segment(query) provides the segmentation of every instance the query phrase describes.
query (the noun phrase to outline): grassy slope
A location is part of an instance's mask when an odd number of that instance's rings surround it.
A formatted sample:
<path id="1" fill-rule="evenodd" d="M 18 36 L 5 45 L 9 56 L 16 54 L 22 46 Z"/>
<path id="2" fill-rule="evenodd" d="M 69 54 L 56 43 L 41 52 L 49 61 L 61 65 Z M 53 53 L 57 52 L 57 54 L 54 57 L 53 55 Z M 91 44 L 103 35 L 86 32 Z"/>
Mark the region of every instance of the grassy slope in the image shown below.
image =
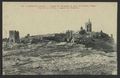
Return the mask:
<path id="1" fill-rule="evenodd" d="M 59 44 L 51 43 L 43 46 L 43 44 L 33 44 L 26 47 L 28 48 L 22 49 L 18 49 L 6 51 L 3 51 L 3 74 L 10 75 L 31 75 L 48 74 L 88 74 L 95 75 L 106 74 L 104 75 L 116 74 L 117 68 L 117 59 L 116 52 L 106 53 L 99 51 L 93 50 L 89 50 L 83 47 L 85 46 L 76 44 L 72 45 L 70 44 Z"/>

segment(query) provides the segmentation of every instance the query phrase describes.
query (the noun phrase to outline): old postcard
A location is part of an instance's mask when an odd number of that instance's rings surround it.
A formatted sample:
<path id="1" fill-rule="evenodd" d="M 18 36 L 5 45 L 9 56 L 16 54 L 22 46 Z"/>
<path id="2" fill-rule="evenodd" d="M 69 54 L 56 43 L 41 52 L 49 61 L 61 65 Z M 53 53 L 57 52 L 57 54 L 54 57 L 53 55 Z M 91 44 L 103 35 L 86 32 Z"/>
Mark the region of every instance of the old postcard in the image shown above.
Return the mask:
<path id="1" fill-rule="evenodd" d="M 3 2 L 3 28 L 3 34 L 2 54 L 3 61 L 2 59 L 3 65 L 3 75 L 117 75 L 117 19 L 117 2 Z"/>

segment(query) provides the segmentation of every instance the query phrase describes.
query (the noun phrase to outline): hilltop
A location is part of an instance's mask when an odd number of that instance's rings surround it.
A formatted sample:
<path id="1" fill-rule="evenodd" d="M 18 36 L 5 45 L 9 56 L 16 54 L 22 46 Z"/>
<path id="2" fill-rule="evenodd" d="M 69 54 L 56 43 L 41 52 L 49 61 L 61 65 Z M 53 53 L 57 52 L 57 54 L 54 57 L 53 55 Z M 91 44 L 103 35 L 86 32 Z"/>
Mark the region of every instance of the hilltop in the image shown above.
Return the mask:
<path id="1" fill-rule="evenodd" d="M 9 38 L 7 38 L 3 39 L 3 65 L 3 74 L 8 75 L 41 75 L 48 74 L 52 75 L 59 74 L 64 75 L 64 74 L 93 75 L 116 75 L 117 73 L 117 59 L 116 44 L 114 43 L 113 34 L 109 35 L 101 30 L 99 31 L 101 32 L 94 32 L 92 28 L 92 24 L 90 20 L 86 23 L 85 27 L 85 30 L 82 26 L 79 31 L 76 31 L 68 30 L 64 33 L 57 33 L 42 35 L 33 35 L 27 34 L 25 37 L 21 38 L 19 36 L 19 32 L 15 30 L 9 32 Z"/>

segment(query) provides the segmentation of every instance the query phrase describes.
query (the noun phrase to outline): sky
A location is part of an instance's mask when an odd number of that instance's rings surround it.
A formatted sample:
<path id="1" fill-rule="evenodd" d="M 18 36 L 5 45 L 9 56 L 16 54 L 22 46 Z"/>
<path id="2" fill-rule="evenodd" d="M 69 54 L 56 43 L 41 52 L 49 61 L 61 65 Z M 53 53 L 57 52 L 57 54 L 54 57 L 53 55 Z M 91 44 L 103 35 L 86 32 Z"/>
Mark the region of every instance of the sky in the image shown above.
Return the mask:
<path id="1" fill-rule="evenodd" d="M 113 34 L 113 36 L 116 43 L 117 39 L 117 3 L 115 2 L 75 2 L 3 2 L 3 17 L 2 15 L 3 23 L 3 38 L 7 37 L 8 39 L 9 35 L 9 30 L 18 30 L 20 34 L 20 37 L 24 37 L 25 36 L 29 33 L 31 35 L 37 35 L 42 34 L 55 33 L 64 32 L 67 30 L 72 30 L 76 31 L 80 30 L 80 28 L 82 25 L 84 29 L 85 27 L 85 23 L 90 19 L 92 23 L 92 30 L 98 32 L 102 30 L 104 32 L 110 34 L 108 35 Z"/>

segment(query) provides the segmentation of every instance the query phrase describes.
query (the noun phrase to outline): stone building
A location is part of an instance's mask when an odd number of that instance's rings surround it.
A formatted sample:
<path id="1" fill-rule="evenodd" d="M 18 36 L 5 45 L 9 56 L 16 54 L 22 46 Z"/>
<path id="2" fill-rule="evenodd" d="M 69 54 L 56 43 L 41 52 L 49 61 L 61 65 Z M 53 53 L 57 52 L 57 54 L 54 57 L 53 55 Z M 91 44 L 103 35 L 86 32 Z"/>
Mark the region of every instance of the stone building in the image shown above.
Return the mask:
<path id="1" fill-rule="evenodd" d="M 92 24 L 90 20 L 90 18 L 86 24 L 85 23 L 86 31 L 87 32 L 92 32 Z"/>
<path id="2" fill-rule="evenodd" d="M 9 43 L 19 43 L 20 41 L 19 36 L 19 32 L 15 30 L 11 30 L 10 32 L 9 30 Z"/>

